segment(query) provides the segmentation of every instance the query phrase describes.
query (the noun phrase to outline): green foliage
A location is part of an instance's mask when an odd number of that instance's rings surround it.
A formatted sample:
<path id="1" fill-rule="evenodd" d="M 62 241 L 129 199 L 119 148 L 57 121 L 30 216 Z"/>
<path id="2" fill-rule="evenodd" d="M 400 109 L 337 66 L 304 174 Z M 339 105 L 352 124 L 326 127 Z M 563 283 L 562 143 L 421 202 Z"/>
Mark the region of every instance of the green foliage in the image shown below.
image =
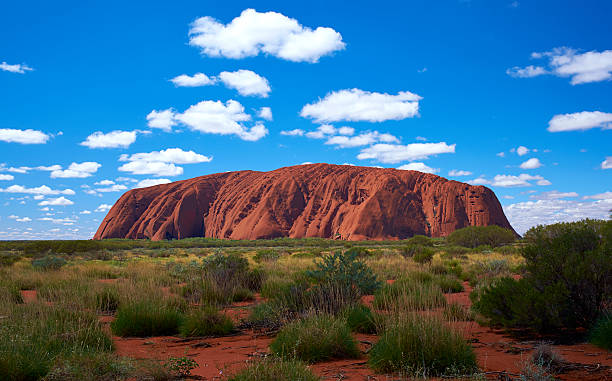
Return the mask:
<path id="1" fill-rule="evenodd" d="M 427 281 L 420 280 L 414 277 L 400 278 L 392 284 L 387 284 L 380 289 L 375 295 L 373 304 L 376 309 L 381 309 L 395 312 L 421 310 L 427 310 L 445 306 L 446 300 L 440 286 L 434 283 L 433 280 Z M 427 273 L 422 273 L 429 275 L 433 279 L 431 275 Z"/>
<path id="2" fill-rule="evenodd" d="M 228 317 L 220 313 L 215 309 L 210 307 L 209 307 L 193 311 L 186 315 L 179 328 L 180 334 L 185 337 L 221 336 L 229 334 L 235 329 L 232 320 Z"/>
<path id="3" fill-rule="evenodd" d="M 313 374 L 311 370 L 301 361 L 290 359 L 286 360 L 275 358 L 266 358 L 266 359 L 250 363 L 247 367 L 241 370 L 235 374 L 229 377 L 228 381 L 317 381 L 321 379 Z"/>
<path id="4" fill-rule="evenodd" d="M 434 245 L 434 241 L 429 237 L 422 235 L 416 235 L 405 241 L 410 245 L 416 245 L 433 247 Z"/>
<path id="5" fill-rule="evenodd" d="M 121 380 L 128 379 L 134 372 L 133 364 L 125 358 L 121 358 L 115 355 L 107 353 L 89 355 L 77 355 L 59 359 L 48 374 L 44 377 L 44 381 L 89 381 L 112 380 Z"/>
<path id="6" fill-rule="evenodd" d="M 46 255 L 46 256 L 36 259 L 32 261 L 32 265 L 35 269 L 44 271 L 53 270 L 57 270 L 66 265 L 67 261 L 63 258 L 51 255 Z"/>
<path id="7" fill-rule="evenodd" d="M 450 375 L 462 375 L 471 374 L 477 370 L 476 357 L 471 346 L 465 340 L 460 333 L 454 331 L 440 320 L 432 317 L 416 315 L 407 315 L 389 324 L 370 352 L 369 364 L 377 372 L 391 373 L 396 372 L 407 375 L 423 377 Z"/>
<path id="8" fill-rule="evenodd" d="M 272 249 L 261 249 L 256 251 L 256 253 L 253 258 L 254 261 L 259 263 L 260 262 L 270 262 L 277 261 L 280 257 L 280 255 L 276 250 Z"/>
<path id="9" fill-rule="evenodd" d="M 589 341 L 593 344 L 599 347 L 612 351 L 612 312 L 608 312 L 603 314 L 600 318 L 595 324 L 591 330 L 589 336 Z"/>
<path id="10" fill-rule="evenodd" d="M 422 247 L 422 249 L 415 253 L 413 257 L 412 257 L 415 262 L 423 264 L 424 263 L 428 263 L 432 260 L 435 253 L 435 250 L 431 248 L 426 247 Z"/>
<path id="11" fill-rule="evenodd" d="M 407 258 L 419 258 L 419 260 L 415 259 L 416 262 L 422 263 L 426 261 L 430 261 L 434 254 L 435 254 L 435 250 L 431 247 L 418 244 L 411 244 L 406 246 L 401 247 L 399 251 L 401 255 Z M 425 259 L 424 261 L 420 261 L 421 259 Z"/>
<path id="12" fill-rule="evenodd" d="M 361 333 L 370 334 L 376 333 L 376 326 L 375 317 L 371 310 L 366 306 L 360 304 L 348 308 L 345 312 L 346 316 L 346 321 L 348 326 L 353 332 L 357 332 Z"/>
<path id="13" fill-rule="evenodd" d="M 514 242 L 516 238 L 515 233 L 511 230 L 494 225 L 488 226 L 471 226 L 456 230 L 446 238 L 448 243 L 452 245 L 456 245 L 471 248 L 475 248 L 483 245 L 487 245 L 492 247 L 496 247 L 509 244 Z"/>
<path id="14" fill-rule="evenodd" d="M 192 370 L 199 367 L 198 363 L 194 360 L 188 357 L 184 356 L 179 358 L 172 357 L 167 360 L 164 366 L 169 369 L 173 373 L 175 373 L 179 377 L 183 378 L 191 375 Z"/>
<path id="15" fill-rule="evenodd" d="M 110 313 L 115 312 L 118 308 L 120 304 L 120 297 L 118 292 L 116 288 L 106 287 L 96 292 L 95 297 L 96 310 L 102 313 Z"/>
<path id="16" fill-rule="evenodd" d="M 179 327 L 183 320 L 183 315 L 177 308 L 156 300 L 143 300 L 131 304 L 123 305 L 118 309 L 115 319 L 111 324 L 111 329 L 115 335 L 125 337 L 143 337 L 173 335 L 179 333 Z"/>
<path id="17" fill-rule="evenodd" d="M 20 257 L 18 253 L 10 252 L 0 252 L 0 268 L 5 267 L 9 267 L 13 265 L 16 262 L 20 260 Z"/>
<path id="18" fill-rule="evenodd" d="M 453 276 L 443 275 L 439 275 L 434 277 L 434 282 L 438 284 L 444 293 L 458 293 L 464 291 L 463 285 L 457 278 Z"/>
<path id="19" fill-rule="evenodd" d="M 466 308 L 457 302 L 452 303 L 447 305 L 444 310 L 443 313 L 444 318 L 448 321 L 470 321 L 474 320 L 473 314 Z"/>
<path id="20" fill-rule="evenodd" d="M 282 328 L 270 346 L 271 352 L 276 355 L 288 359 L 294 358 L 311 363 L 319 362 L 332 359 L 358 358 L 360 354 L 355 340 L 352 336 L 350 329 L 343 320 L 326 315 L 314 315 L 289 324 Z"/>
<path id="21" fill-rule="evenodd" d="M 363 294 L 372 294 L 379 288 L 381 283 L 376 278 L 376 276 L 370 268 L 363 262 L 359 260 L 357 252 L 347 252 L 343 253 L 338 251 L 332 254 L 323 256 L 321 261 L 315 262 L 315 269 L 307 271 L 307 275 L 317 283 L 334 283 L 359 290 Z"/>
<path id="22" fill-rule="evenodd" d="M 464 256 L 471 252 L 469 248 L 461 246 L 451 245 L 452 246 L 447 246 L 443 249 L 445 254 L 444 257 L 448 257 L 452 258 Z"/>
<path id="23" fill-rule="evenodd" d="M 370 251 L 363 247 L 352 247 L 347 250 L 346 250 L 344 254 L 347 255 L 354 255 L 359 258 L 366 257 L 370 255 Z"/>
<path id="24" fill-rule="evenodd" d="M 532 228 L 525 235 L 526 244 L 522 252 L 525 259 L 525 276 L 518 281 L 510 278 L 503 278 L 484 288 L 474 304 L 474 308 L 493 323 L 515 328 L 527 328 L 541 332 L 558 330 L 560 328 L 588 328 L 592 326 L 605 308 L 612 300 L 612 221 L 584 220 L 572 223 L 562 223 Z"/>

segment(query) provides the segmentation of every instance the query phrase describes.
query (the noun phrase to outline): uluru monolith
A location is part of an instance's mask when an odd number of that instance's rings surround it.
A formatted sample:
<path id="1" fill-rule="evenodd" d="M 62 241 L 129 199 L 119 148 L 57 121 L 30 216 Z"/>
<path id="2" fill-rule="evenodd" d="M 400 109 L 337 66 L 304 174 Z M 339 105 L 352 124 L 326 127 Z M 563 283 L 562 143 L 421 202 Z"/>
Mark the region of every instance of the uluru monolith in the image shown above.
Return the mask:
<path id="1" fill-rule="evenodd" d="M 97 230 L 94 239 L 119 238 L 162 240 L 195 237 L 208 237 L 230 239 L 257 239 L 283 237 L 299 238 L 316 237 L 350 240 L 364 240 L 403 239 L 418 234 L 436 237 L 445 236 L 457 229 L 469 226 L 495 225 L 512 229 L 495 194 L 485 186 L 475 186 L 416 171 L 343 165 L 311 164 L 280 168 L 271 172 L 241 171 L 213 174 L 176 182 L 131 190 L 122 195 L 110 210 Z"/>

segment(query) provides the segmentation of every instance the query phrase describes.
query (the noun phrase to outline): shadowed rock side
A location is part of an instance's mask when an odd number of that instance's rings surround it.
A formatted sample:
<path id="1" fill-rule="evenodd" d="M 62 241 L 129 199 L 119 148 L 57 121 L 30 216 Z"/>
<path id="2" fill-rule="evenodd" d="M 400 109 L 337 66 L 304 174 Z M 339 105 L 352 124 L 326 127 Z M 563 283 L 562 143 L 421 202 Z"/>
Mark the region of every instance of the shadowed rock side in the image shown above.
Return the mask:
<path id="1" fill-rule="evenodd" d="M 494 193 L 484 186 L 474 186 L 415 171 L 321 164 L 313 164 L 281 168 L 268 172 L 242 171 L 208 175 L 187 180 L 128 191 L 116 202 L 100 225 L 93 239 L 120 238 L 163 240 L 193 237 L 207 237 L 237 239 L 253 239 L 283 237 L 301 238 L 308 237 L 340 238 L 350 240 L 379 239 L 402 239 L 418 234 L 436 237 L 448 235 L 456 229 L 472 225 L 496 225 L 512 229 Z"/>

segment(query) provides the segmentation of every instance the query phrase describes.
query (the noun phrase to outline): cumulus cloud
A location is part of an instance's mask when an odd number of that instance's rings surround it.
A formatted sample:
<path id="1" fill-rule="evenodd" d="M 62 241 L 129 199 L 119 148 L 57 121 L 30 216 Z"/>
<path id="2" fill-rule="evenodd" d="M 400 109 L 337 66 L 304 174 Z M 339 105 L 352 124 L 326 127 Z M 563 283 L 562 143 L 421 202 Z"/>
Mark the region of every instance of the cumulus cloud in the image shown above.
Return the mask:
<path id="1" fill-rule="evenodd" d="M 372 132 L 367 132 L 354 136 L 348 136 L 340 135 L 329 137 L 325 144 L 330 145 L 336 145 L 341 148 L 346 148 L 362 146 L 369 145 L 379 142 L 390 143 L 399 143 L 399 140 L 394 136 L 390 134 L 384 133 L 379 133 L 377 130 Z"/>
<path id="2" fill-rule="evenodd" d="M 106 204 L 101 204 L 93 211 L 98 212 L 105 212 L 109 211 L 112 207 L 112 205 Z"/>
<path id="3" fill-rule="evenodd" d="M 530 151 L 527 147 L 523 146 L 519 146 L 515 151 L 519 156 L 523 156 L 529 152 Z"/>
<path id="4" fill-rule="evenodd" d="M 513 175 L 504 175 L 500 174 L 495 176 L 493 180 L 489 180 L 482 176 L 467 182 L 474 185 L 490 185 L 498 187 L 527 187 L 533 185 L 532 181 L 535 181 L 535 184 L 541 186 L 546 186 L 551 185 L 551 182 L 539 175 L 521 174 L 517 176 Z"/>
<path id="5" fill-rule="evenodd" d="M 2 62 L 1 64 L 0 62 L 0 70 L 15 73 L 23 74 L 27 71 L 32 71 L 33 69 L 27 65 L 23 64 L 7 64 L 6 62 Z"/>
<path id="6" fill-rule="evenodd" d="M 200 48 L 202 53 L 208 56 L 238 59 L 255 56 L 261 53 L 296 62 L 317 62 L 321 57 L 343 49 L 345 45 L 340 34 L 330 27 L 318 27 L 314 30 L 300 25 L 298 21 L 276 12 L 270 12 L 260 13 L 253 9 L 247 9 L 229 23 L 224 24 L 208 16 L 196 19 L 191 25 L 190 32 L 190 45 Z"/>
<path id="7" fill-rule="evenodd" d="M 273 119 L 273 117 L 272 112 L 270 107 L 261 107 L 256 115 L 260 118 L 268 121 L 272 121 Z"/>
<path id="8" fill-rule="evenodd" d="M 0 188 L 0 192 L 11 193 L 18 193 L 38 195 L 57 195 L 61 194 L 66 195 L 74 195 L 75 193 L 72 189 L 56 190 L 44 185 L 38 187 L 30 188 L 25 187 L 20 185 L 13 185 L 4 189 Z"/>
<path id="9" fill-rule="evenodd" d="M 433 168 L 428 166 L 422 162 L 413 162 L 401 166 L 396 169 L 405 170 L 412 170 L 427 173 L 435 173 L 439 172 L 439 169 Z"/>
<path id="10" fill-rule="evenodd" d="M 57 198 L 50 198 L 50 199 L 39 202 L 38 205 L 43 206 L 63 206 L 72 205 L 75 203 L 70 200 L 62 196 L 61 196 Z"/>
<path id="11" fill-rule="evenodd" d="M 75 219 L 65 218 L 58 218 L 46 217 L 42 217 L 44 218 L 40 218 L 37 220 L 51 222 L 55 224 L 72 225 L 77 221 Z"/>
<path id="12" fill-rule="evenodd" d="M 467 176 L 472 175 L 472 172 L 463 170 L 458 170 L 452 169 L 454 170 L 450 170 L 448 174 L 450 176 L 458 177 L 459 176 Z"/>
<path id="13" fill-rule="evenodd" d="M 197 73 L 191 76 L 184 74 L 175 77 L 170 80 L 176 87 L 197 87 L 215 84 L 216 80 L 214 77 L 209 77 L 202 73 Z"/>
<path id="14" fill-rule="evenodd" d="M 51 171 L 50 178 L 84 178 L 92 176 L 101 166 L 101 164 L 94 162 L 88 162 L 78 163 L 72 162 L 66 171 L 59 169 Z"/>
<path id="15" fill-rule="evenodd" d="M 162 111 L 152 111 L 147 117 L 150 127 L 159 128 L 170 131 L 172 126 L 181 123 L 193 130 L 205 133 L 225 135 L 233 134 L 246 141 L 256 141 L 264 137 L 268 132 L 267 128 L 261 123 L 257 122 L 250 127 L 245 126 L 244 122 L 248 122 L 252 119 L 250 115 L 245 113 L 244 107 L 238 102 L 234 100 L 229 100 L 224 103 L 220 101 L 203 101 L 191 106 L 184 113 L 178 113 L 170 109 Z"/>
<path id="16" fill-rule="evenodd" d="M 427 159 L 429 156 L 446 153 L 455 153 L 455 144 L 448 145 L 445 141 L 438 143 L 414 143 L 406 145 L 397 145 L 380 143 L 363 149 L 357 157 L 359 160 L 374 159 L 383 163 L 397 163 L 403 161 L 407 161 L 423 159 Z"/>
<path id="17" fill-rule="evenodd" d="M 23 130 L 17 129 L 0 129 L 0 141 L 12 143 L 29 144 L 45 144 L 49 140 L 50 136 L 46 134 L 41 131 L 30 129 Z"/>
<path id="18" fill-rule="evenodd" d="M 549 73 L 556 76 L 563 77 L 571 77 L 571 85 L 603 81 L 612 79 L 612 50 L 608 50 L 600 52 L 594 51 L 580 53 L 576 50 L 565 47 L 560 47 L 548 52 L 538 53 L 532 53 L 531 57 L 534 59 L 543 59 L 547 60 L 548 69 L 538 66 L 528 66 L 524 68 L 515 67 L 507 71 L 509 75 L 520 77 L 529 77 Z"/>
<path id="19" fill-rule="evenodd" d="M 575 192 L 560 192 L 556 190 L 555 190 L 547 192 L 543 192 L 539 194 L 535 194 L 530 196 L 531 199 L 543 199 L 550 200 L 555 199 L 570 198 L 574 198 L 579 196 L 579 194 Z"/>
<path id="20" fill-rule="evenodd" d="M 124 154 L 120 156 L 119 160 L 129 162 L 117 168 L 119 171 L 130 172 L 134 174 L 151 174 L 157 176 L 175 176 L 183 173 L 183 168 L 174 164 L 191 164 L 208 162 L 212 161 L 212 157 L 205 156 L 191 151 L 185 151 L 179 148 L 169 148 L 169 149 L 158 151 L 154 151 L 147 153 L 138 153 L 130 155 Z"/>
<path id="21" fill-rule="evenodd" d="M 243 69 L 232 72 L 223 71 L 219 75 L 219 79 L 223 84 L 229 88 L 237 90 L 240 95 L 247 96 L 258 96 L 266 98 L 271 90 L 267 79 L 250 70 L 241 70 Z"/>
<path id="22" fill-rule="evenodd" d="M 591 112 L 589 111 L 583 111 L 583 112 L 555 115 L 549 122 L 548 132 L 558 132 L 582 130 L 586 130 L 594 128 L 608 129 L 612 129 L 612 113 L 607 113 L 596 111 Z"/>
<path id="23" fill-rule="evenodd" d="M 166 184 L 171 182 L 171 180 L 161 178 L 163 179 L 144 179 L 138 182 L 135 188 L 143 188 L 162 184 Z"/>
<path id="24" fill-rule="evenodd" d="M 284 130 L 280 132 L 281 135 L 290 136 L 303 136 L 305 133 L 305 131 L 301 129 L 294 129 L 292 130 Z"/>
<path id="25" fill-rule="evenodd" d="M 105 133 L 98 131 L 88 136 L 85 141 L 84 141 L 79 144 L 90 148 L 126 148 L 136 141 L 137 131 L 124 131 L 116 130 L 105 134 Z"/>
<path id="26" fill-rule="evenodd" d="M 504 206 L 504 212 L 512 226 L 521 234 L 533 226 L 549 224 L 560 222 L 570 222 L 586 218 L 605 219 L 609 216 L 609 212 L 612 208 L 612 198 L 608 198 L 595 201 L 584 201 L 560 199 L 544 199 L 536 201 L 530 201 L 517 203 Z"/>
<path id="27" fill-rule="evenodd" d="M 396 96 L 384 93 L 370 92 L 354 88 L 328 93 L 325 97 L 314 103 L 305 105 L 300 112 L 301 117 L 313 119 L 317 122 L 352 121 L 380 122 L 388 120 L 400 120 L 414 117 L 418 115 L 419 101 L 423 98 L 408 91 L 399 92 Z"/>
<path id="28" fill-rule="evenodd" d="M 612 169 L 612 156 L 608 156 L 601 164 L 601 169 Z"/>
<path id="29" fill-rule="evenodd" d="M 590 199 L 599 200 L 608 199 L 612 199 L 612 192 L 610 191 L 602 193 L 593 195 L 583 196 L 583 199 Z"/>
<path id="30" fill-rule="evenodd" d="M 95 192 L 103 193 L 116 192 L 122 191 L 127 189 L 128 188 L 124 185 L 120 184 L 115 184 L 107 187 L 97 188 L 96 187 Z"/>
<path id="31" fill-rule="evenodd" d="M 536 169 L 542 166 L 542 164 L 538 158 L 531 158 L 520 164 L 520 168 L 523 169 Z"/>
<path id="32" fill-rule="evenodd" d="M 4 174 L 0 174 L 0 181 L 9 181 L 14 180 L 14 176 L 12 175 Z"/>

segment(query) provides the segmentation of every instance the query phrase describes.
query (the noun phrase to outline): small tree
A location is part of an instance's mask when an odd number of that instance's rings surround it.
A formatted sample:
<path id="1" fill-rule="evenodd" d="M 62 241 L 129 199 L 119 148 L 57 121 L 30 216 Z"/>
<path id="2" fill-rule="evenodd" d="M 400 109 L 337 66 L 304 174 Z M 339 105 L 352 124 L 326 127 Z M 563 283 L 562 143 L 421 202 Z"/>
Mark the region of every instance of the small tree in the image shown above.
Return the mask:
<path id="1" fill-rule="evenodd" d="M 492 247 L 496 247 L 508 244 L 514 242 L 516 238 L 516 234 L 512 230 L 493 225 L 488 226 L 471 226 L 456 230 L 447 237 L 447 241 L 452 245 L 456 245 L 465 247 L 474 248 L 481 246 L 487 245 Z"/>

